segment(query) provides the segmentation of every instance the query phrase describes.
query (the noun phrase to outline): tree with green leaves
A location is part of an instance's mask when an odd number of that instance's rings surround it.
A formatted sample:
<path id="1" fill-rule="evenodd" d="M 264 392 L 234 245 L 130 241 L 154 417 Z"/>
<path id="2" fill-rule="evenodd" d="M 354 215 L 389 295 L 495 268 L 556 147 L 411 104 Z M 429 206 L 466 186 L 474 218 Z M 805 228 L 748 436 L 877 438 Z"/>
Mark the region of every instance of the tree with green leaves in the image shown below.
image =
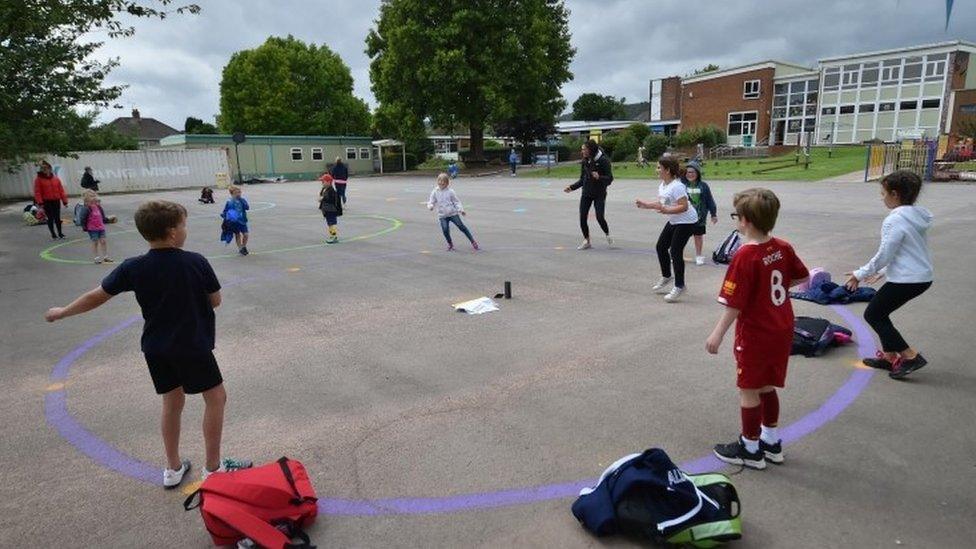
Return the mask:
<path id="1" fill-rule="evenodd" d="M 198 118 L 188 116 L 185 121 L 184 128 L 184 134 L 217 134 L 218 132 L 217 127 L 213 124 L 205 122 Z"/>
<path id="2" fill-rule="evenodd" d="M 594 93 L 584 93 L 573 103 L 572 107 L 573 119 L 581 121 L 616 120 L 622 120 L 626 118 L 626 114 L 624 106 L 625 102 L 625 98 L 618 99 L 611 95 L 602 95 Z"/>
<path id="3" fill-rule="evenodd" d="M 424 119 L 439 127 L 454 122 L 469 129 L 471 140 L 470 158 L 476 161 L 483 158 L 485 130 L 493 124 L 522 119 L 551 124 L 564 105 L 559 88 L 572 77 L 568 66 L 575 52 L 570 43 L 568 12 L 562 0 L 443 0 L 435 3 L 422 0 L 388 0 L 382 4 L 378 20 L 366 39 L 366 52 L 371 59 L 370 72 L 373 92 L 380 103 L 378 114 L 386 120 L 403 122 L 404 131 L 414 131 Z M 399 131 L 393 135 L 404 137 Z"/>
<path id="4" fill-rule="evenodd" d="M 105 33 L 110 39 L 131 36 L 135 29 L 122 22 L 121 15 L 161 19 L 176 13 L 198 13 L 200 8 L 195 5 L 173 6 L 173 0 L 17 0 L 0 2 L 0 74 L 4 75 L 0 80 L 0 163 L 9 168 L 43 154 L 70 155 L 71 150 L 82 150 L 85 140 L 96 143 L 115 140 L 113 136 L 99 135 L 91 136 L 94 111 L 112 106 L 122 91 L 124 86 L 107 86 L 103 83 L 107 75 L 119 62 L 115 59 L 102 62 L 91 59 L 92 54 L 104 43 L 90 38 Z"/>
<path id="5" fill-rule="evenodd" d="M 717 64 L 710 63 L 704 67 L 700 69 L 695 69 L 692 75 L 699 75 L 711 72 L 718 71 L 720 67 Z"/>
<path id="6" fill-rule="evenodd" d="M 284 38 L 271 36 L 257 48 L 235 52 L 224 68 L 220 85 L 220 129 L 226 133 L 239 132 L 274 135 L 367 135 L 370 127 L 370 115 L 366 103 L 353 95 L 353 79 L 349 68 L 338 55 L 325 45 L 308 44 L 290 35 Z"/>

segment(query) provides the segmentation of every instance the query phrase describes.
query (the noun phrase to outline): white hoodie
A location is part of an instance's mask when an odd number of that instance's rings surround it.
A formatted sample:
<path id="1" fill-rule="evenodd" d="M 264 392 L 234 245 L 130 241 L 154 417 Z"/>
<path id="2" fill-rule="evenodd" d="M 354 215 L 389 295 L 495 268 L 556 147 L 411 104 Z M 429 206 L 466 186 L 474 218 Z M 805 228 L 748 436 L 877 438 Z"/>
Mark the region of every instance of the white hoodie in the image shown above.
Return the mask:
<path id="1" fill-rule="evenodd" d="M 459 214 L 464 211 L 463 206 L 457 196 L 453 189 L 449 187 L 442 190 L 439 186 L 435 186 L 430 195 L 427 205 L 428 209 L 434 210 L 436 208 L 437 214 L 439 218 L 448 218 Z"/>
<path id="2" fill-rule="evenodd" d="M 927 229 L 931 226 L 933 215 L 926 209 L 918 206 L 904 205 L 893 209 L 882 223 L 880 247 L 874 257 L 866 264 L 853 273 L 859 281 L 878 272 L 884 274 L 891 283 L 918 283 L 931 282 L 933 278 L 933 268 L 927 242 Z"/>

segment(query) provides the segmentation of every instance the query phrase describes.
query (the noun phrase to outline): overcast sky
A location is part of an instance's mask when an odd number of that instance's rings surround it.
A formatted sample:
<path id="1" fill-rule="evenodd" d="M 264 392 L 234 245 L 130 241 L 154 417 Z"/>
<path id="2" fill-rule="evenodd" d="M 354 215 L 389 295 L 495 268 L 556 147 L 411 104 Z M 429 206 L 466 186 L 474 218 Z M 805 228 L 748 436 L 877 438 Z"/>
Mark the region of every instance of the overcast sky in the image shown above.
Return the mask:
<path id="1" fill-rule="evenodd" d="M 626 97 L 628 102 L 647 101 L 648 79 L 686 73 L 713 62 L 723 68 L 772 58 L 812 65 L 821 57 L 959 39 L 976 41 L 976 0 L 956 0 L 949 28 L 945 30 L 945 1 L 939 0 L 570 0 L 572 44 L 578 50 L 571 67 L 575 78 L 562 88 L 569 105 L 584 91 Z M 221 72 L 233 52 L 258 46 L 269 36 L 293 35 L 305 41 L 326 45 L 339 54 L 350 68 L 355 82 L 354 93 L 373 105 L 364 39 L 378 14 L 379 0 L 195 0 L 203 9 L 199 15 L 174 16 L 164 21 L 137 21 L 134 37 L 108 40 L 97 56 L 120 58 L 120 66 L 110 74 L 109 82 L 129 85 L 119 100 L 125 109 L 104 111 L 101 121 L 127 115 L 134 106 L 146 117 L 154 117 L 180 130 L 187 115 L 212 121 L 219 110 L 219 84 Z"/>

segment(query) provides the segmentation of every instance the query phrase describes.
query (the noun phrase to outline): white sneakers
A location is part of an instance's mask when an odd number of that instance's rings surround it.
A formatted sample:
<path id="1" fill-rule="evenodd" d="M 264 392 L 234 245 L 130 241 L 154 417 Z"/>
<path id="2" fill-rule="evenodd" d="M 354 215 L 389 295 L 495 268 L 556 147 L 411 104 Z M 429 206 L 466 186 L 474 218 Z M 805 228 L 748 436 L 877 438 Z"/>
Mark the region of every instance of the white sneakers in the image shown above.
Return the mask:
<path id="1" fill-rule="evenodd" d="M 189 460 L 182 460 L 180 470 L 164 469 L 163 474 L 163 485 L 165 489 L 173 489 L 177 487 L 181 484 L 186 473 L 190 470 L 191 464 Z"/>
<path id="2" fill-rule="evenodd" d="M 706 264 L 706 258 L 703 256 L 696 256 L 695 261 L 696 265 L 701 266 Z"/>
<path id="3" fill-rule="evenodd" d="M 652 287 L 652 291 L 659 294 L 665 293 L 668 287 L 673 281 L 673 277 L 663 277 Z"/>
<path id="4" fill-rule="evenodd" d="M 589 240 L 584 240 L 577 248 L 577 250 L 584 250 L 589 249 L 591 248 L 591 244 Z"/>
<path id="5" fill-rule="evenodd" d="M 671 291 L 664 296 L 664 300 L 669 303 L 673 303 L 679 300 L 680 296 L 684 293 L 685 289 L 676 286 L 671 289 Z"/>
<path id="6" fill-rule="evenodd" d="M 206 480 L 210 474 L 234 471 L 249 468 L 254 464 L 249 460 L 239 460 L 228 458 L 223 458 L 220 462 L 219 466 L 215 471 L 210 471 L 205 467 L 203 468 L 202 475 L 202 480 Z"/>
<path id="7" fill-rule="evenodd" d="M 613 248 L 614 246 L 614 240 L 612 236 L 608 234 L 606 236 L 607 243 L 609 248 Z"/>

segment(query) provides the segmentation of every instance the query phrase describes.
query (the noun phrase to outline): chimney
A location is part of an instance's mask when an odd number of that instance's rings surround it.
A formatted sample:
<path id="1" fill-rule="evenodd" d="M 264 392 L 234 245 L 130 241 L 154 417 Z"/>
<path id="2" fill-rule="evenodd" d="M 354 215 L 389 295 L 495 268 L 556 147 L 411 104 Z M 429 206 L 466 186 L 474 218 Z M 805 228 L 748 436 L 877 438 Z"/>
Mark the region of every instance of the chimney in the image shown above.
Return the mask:
<path id="1" fill-rule="evenodd" d="M 140 118 L 140 114 L 138 110 L 138 109 L 133 108 L 131 116 L 135 119 L 139 119 Z"/>

